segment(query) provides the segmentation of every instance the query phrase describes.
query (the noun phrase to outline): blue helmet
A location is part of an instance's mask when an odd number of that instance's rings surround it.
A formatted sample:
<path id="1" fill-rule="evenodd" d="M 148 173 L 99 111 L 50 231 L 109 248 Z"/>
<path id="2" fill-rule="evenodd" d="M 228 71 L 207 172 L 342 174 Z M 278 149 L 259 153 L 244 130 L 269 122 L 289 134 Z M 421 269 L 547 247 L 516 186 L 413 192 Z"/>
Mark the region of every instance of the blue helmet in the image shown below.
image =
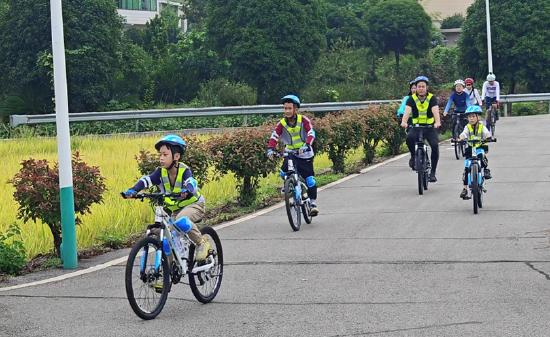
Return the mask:
<path id="1" fill-rule="evenodd" d="M 428 77 L 424 76 L 419 76 L 415 78 L 414 83 L 416 84 L 420 82 L 426 82 L 424 83 L 429 84 L 429 80 Z"/>
<path id="2" fill-rule="evenodd" d="M 482 113 L 482 108 L 480 106 L 476 105 L 472 105 L 468 107 L 465 112 L 467 114 L 478 114 L 478 115 Z"/>
<path id="3" fill-rule="evenodd" d="M 183 155 L 186 149 L 186 143 L 181 137 L 176 135 L 171 134 L 163 137 L 158 141 L 155 145 L 156 150 L 159 151 L 161 146 L 165 145 L 169 146 L 173 153 L 176 152 L 182 153 L 180 154 Z"/>
<path id="4" fill-rule="evenodd" d="M 299 108 L 301 103 L 299 97 L 295 95 L 290 94 L 281 98 L 282 103 L 290 102 L 294 104 Z"/>

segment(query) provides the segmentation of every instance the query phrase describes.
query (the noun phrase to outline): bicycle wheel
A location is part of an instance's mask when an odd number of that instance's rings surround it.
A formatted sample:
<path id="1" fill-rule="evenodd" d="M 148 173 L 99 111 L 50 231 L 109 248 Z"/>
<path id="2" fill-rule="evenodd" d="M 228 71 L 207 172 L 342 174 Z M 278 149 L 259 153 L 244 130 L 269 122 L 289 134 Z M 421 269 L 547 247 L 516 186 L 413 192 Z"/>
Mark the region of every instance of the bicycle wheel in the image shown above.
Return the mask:
<path id="1" fill-rule="evenodd" d="M 301 224 L 301 206 L 300 208 L 299 203 L 295 198 L 295 183 L 294 179 L 287 179 L 284 184 L 285 188 L 285 202 L 286 210 L 289 222 L 291 227 L 294 231 L 299 231 Z"/>
<path id="2" fill-rule="evenodd" d="M 162 245 L 158 239 L 151 237 L 145 237 L 139 241 L 132 247 L 127 261 L 125 273 L 125 284 L 127 297 L 131 307 L 137 316 L 145 320 L 154 319 L 162 310 L 165 304 L 171 287 L 170 272 L 169 265 L 165 255 L 162 252 Z M 161 262 L 158 271 L 155 270 L 155 262 L 160 257 Z"/>
<path id="3" fill-rule="evenodd" d="M 471 167 L 471 172 L 470 174 L 471 178 L 473 207 L 474 214 L 478 214 L 479 198 L 480 198 L 479 194 L 480 190 L 478 182 L 478 168 L 477 164 L 474 163 Z"/>
<path id="4" fill-rule="evenodd" d="M 416 157 L 415 169 L 417 170 L 418 182 L 418 191 L 419 195 L 423 195 L 424 189 L 425 168 L 424 163 L 424 155 L 423 151 L 420 147 L 416 152 Z"/>
<path id="5" fill-rule="evenodd" d="M 214 264 L 210 269 L 196 273 L 197 274 L 192 273 L 192 270 L 189 270 L 189 284 L 193 294 L 198 301 L 202 303 L 208 303 L 214 299 L 218 292 L 221 285 L 223 273 L 223 254 L 221 242 L 215 230 L 210 227 L 205 227 L 201 229 L 202 235 L 211 243 L 211 250 L 209 254 L 214 260 Z M 194 256 L 194 245 L 191 246 L 189 256 Z M 206 262 L 196 263 L 191 264 L 199 266 L 208 263 L 208 258 Z"/>
<path id="6" fill-rule="evenodd" d="M 461 144 L 463 143 L 454 142 L 454 150 L 456 159 L 459 160 L 462 154 L 462 148 Z M 457 139 L 459 134 L 458 130 L 459 126 L 460 125 L 456 124 L 453 131 L 453 139 Z"/>
<path id="7" fill-rule="evenodd" d="M 304 219 L 307 224 L 309 224 L 312 222 L 312 218 L 313 218 L 310 214 L 311 205 L 309 199 L 308 201 L 307 196 L 303 196 L 301 210 Z M 300 182 L 302 190 L 303 191 L 307 191 L 307 186 L 301 179 Z M 306 198 L 304 201 L 304 197 Z"/>

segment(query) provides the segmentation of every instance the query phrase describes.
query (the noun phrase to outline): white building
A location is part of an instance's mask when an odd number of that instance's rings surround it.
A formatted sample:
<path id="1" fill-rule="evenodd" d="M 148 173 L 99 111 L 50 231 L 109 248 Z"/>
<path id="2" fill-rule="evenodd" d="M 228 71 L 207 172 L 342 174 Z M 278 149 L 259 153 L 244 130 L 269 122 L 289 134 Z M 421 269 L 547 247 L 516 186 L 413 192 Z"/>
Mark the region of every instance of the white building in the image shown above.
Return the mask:
<path id="1" fill-rule="evenodd" d="M 167 0 L 115 0 L 117 5 L 119 15 L 123 16 L 125 18 L 128 25 L 145 25 L 149 20 L 153 19 L 156 15 L 160 15 L 161 11 L 166 7 L 172 6 L 176 8 L 179 18 L 184 14 L 182 10 L 183 6 L 181 3 Z M 180 26 L 185 32 L 187 29 L 187 20 L 180 20 Z"/>

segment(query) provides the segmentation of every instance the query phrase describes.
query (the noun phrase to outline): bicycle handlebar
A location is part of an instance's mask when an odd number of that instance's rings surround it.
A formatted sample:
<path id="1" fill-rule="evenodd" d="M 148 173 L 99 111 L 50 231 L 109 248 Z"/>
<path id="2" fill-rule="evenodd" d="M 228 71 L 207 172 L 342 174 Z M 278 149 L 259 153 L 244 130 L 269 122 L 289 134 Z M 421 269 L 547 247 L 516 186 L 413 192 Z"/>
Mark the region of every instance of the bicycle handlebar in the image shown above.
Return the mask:
<path id="1" fill-rule="evenodd" d="M 495 138 L 489 138 L 491 139 L 479 140 L 457 140 L 451 139 L 451 143 L 478 143 L 482 144 L 486 143 L 497 142 L 497 139 Z"/>

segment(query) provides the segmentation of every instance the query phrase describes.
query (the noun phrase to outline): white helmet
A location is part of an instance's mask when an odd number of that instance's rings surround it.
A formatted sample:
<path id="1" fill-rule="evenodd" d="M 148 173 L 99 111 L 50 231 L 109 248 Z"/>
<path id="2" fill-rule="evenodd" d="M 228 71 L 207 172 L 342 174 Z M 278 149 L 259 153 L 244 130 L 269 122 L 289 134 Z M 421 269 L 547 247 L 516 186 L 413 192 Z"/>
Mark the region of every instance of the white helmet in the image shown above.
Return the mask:
<path id="1" fill-rule="evenodd" d="M 463 87 L 465 86 L 465 82 L 461 79 L 459 79 L 454 82 L 454 86 L 458 85 L 459 84 L 463 86 Z"/>
<path id="2" fill-rule="evenodd" d="M 496 76 L 492 73 L 490 73 L 491 74 L 488 74 L 486 79 L 488 80 L 486 81 L 494 81 L 496 80 Z"/>

